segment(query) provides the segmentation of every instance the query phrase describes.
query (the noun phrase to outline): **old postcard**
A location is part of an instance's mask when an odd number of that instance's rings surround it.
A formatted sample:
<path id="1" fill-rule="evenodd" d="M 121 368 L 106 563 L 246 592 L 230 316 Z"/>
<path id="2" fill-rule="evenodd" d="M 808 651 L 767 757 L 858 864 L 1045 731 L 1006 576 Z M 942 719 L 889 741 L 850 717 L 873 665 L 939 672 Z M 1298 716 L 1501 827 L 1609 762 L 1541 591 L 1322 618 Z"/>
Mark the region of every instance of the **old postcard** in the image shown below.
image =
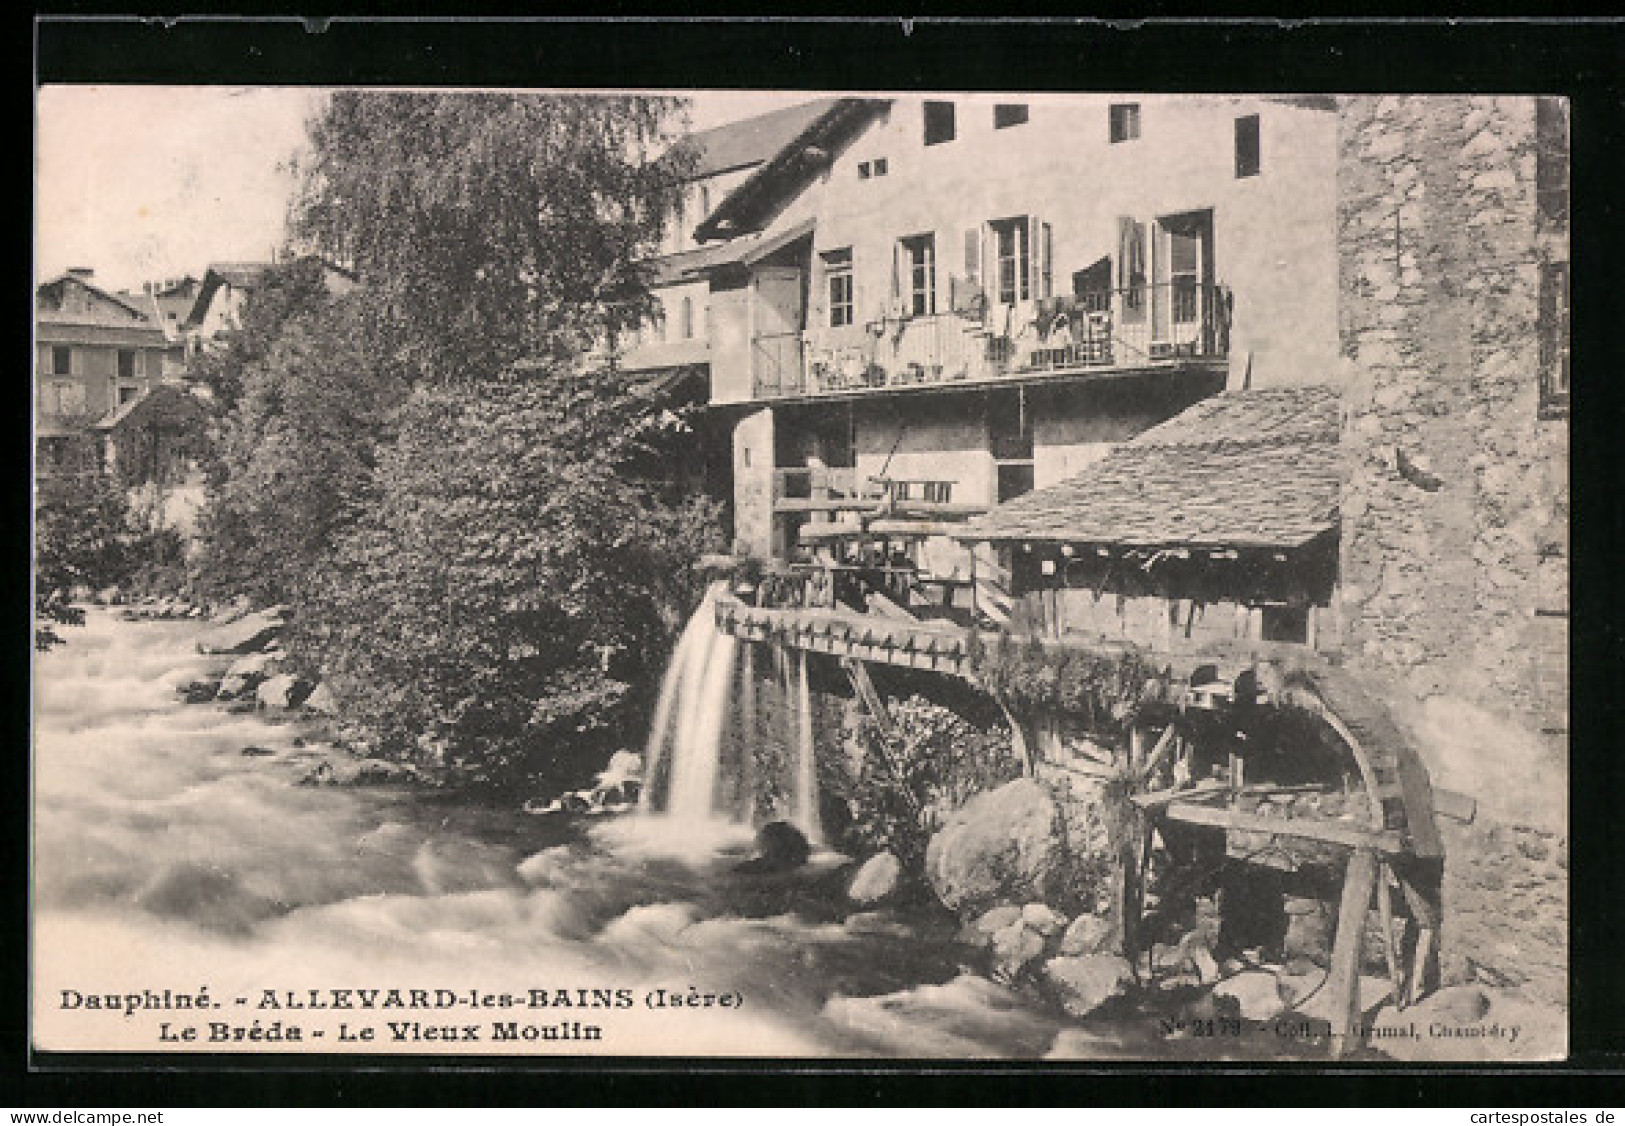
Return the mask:
<path id="1" fill-rule="evenodd" d="M 1569 103 L 1535 96 L 476 89 L 44 85 L 37 93 L 32 1043 L 40 1052 L 1423 1062 L 1556 1060 L 1568 1054 Z"/>

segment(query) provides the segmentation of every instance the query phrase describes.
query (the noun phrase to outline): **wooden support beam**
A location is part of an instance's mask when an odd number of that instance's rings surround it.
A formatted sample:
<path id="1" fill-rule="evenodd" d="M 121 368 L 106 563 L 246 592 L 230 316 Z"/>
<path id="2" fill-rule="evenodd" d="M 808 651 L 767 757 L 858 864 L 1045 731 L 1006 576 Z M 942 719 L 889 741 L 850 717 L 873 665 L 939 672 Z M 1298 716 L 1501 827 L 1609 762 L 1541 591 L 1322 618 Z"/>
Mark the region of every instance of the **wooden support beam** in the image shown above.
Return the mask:
<path id="1" fill-rule="evenodd" d="M 1439 979 L 1438 943 L 1442 924 L 1442 862 L 1436 859 L 1405 857 L 1391 860 L 1391 866 L 1416 926 L 1415 944 L 1411 954 L 1405 999 L 1407 1004 L 1413 1004 L 1437 987 Z"/>
<path id="2" fill-rule="evenodd" d="M 1403 834 L 1398 831 L 1367 829 L 1352 824 L 1296 818 L 1274 818 L 1176 800 L 1167 806 L 1164 816 L 1171 820 L 1191 824 L 1302 839 L 1389 854 L 1403 853 L 1405 846 Z"/>
<path id="3" fill-rule="evenodd" d="M 844 658 L 841 663 L 853 685 L 856 692 L 878 725 L 883 736 L 890 738 L 893 731 L 892 721 L 883 699 L 876 688 L 866 666 L 860 661 Z"/>
<path id="4" fill-rule="evenodd" d="M 1343 1057 L 1359 1045 L 1360 1008 L 1359 985 L 1360 954 L 1366 918 L 1377 877 L 1378 863 L 1377 854 L 1369 848 L 1357 848 L 1352 854 L 1346 871 L 1326 988 L 1331 999 L 1331 1053 L 1334 1059 Z"/>

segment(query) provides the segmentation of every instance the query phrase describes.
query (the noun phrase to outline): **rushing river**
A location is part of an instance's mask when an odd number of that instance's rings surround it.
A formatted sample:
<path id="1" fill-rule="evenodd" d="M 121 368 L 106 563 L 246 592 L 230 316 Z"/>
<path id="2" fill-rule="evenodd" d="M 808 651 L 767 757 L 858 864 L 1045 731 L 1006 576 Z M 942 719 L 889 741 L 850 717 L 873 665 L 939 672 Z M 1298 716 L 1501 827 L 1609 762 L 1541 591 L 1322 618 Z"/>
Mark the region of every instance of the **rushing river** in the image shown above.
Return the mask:
<path id="1" fill-rule="evenodd" d="M 1149 1019 L 1109 1029 L 1069 1027 L 1038 1001 L 968 971 L 949 922 L 849 913 L 840 892 L 850 870 L 828 853 L 794 876 L 744 876 L 730 870 L 749 850 L 749 839 L 663 841 L 634 816 L 571 821 L 409 788 L 306 786 L 298 783 L 330 751 L 308 724 L 179 701 L 175 688 L 229 661 L 195 652 L 204 627 L 194 622 L 128 622 L 93 608 L 86 626 L 36 662 L 33 931 L 35 1043 L 46 1049 L 374 1051 L 870 1057 L 1168 1056 Z"/>

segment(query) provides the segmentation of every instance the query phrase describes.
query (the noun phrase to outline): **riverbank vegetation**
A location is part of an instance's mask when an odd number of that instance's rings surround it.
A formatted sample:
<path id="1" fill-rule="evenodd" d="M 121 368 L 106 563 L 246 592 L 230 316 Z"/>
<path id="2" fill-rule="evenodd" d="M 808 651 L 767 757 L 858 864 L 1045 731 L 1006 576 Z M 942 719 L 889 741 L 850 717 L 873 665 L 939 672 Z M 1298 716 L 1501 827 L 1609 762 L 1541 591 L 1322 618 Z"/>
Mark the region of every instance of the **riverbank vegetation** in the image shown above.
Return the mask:
<path id="1" fill-rule="evenodd" d="M 575 752 L 598 754 L 632 732 L 677 626 L 699 593 L 693 560 L 722 543 L 718 508 L 683 482 L 693 436 L 681 404 L 665 402 L 610 366 L 589 363 L 593 347 L 639 319 L 649 300 L 636 262 L 652 253 L 677 200 L 682 161 L 655 155 L 672 139 L 682 108 L 672 99 L 340 91 L 311 126 L 292 222 L 299 247 L 354 271 L 359 284 L 344 295 L 327 292 L 314 258 L 282 264 L 250 298 L 239 328 L 194 373 L 212 388 L 219 417 L 194 578 L 197 590 L 217 601 L 240 595 L 289 607 L 288 659 L 337 696 L 350 738 L 370 750 L 466 782 L 505 782 L 558 769 Z"/>

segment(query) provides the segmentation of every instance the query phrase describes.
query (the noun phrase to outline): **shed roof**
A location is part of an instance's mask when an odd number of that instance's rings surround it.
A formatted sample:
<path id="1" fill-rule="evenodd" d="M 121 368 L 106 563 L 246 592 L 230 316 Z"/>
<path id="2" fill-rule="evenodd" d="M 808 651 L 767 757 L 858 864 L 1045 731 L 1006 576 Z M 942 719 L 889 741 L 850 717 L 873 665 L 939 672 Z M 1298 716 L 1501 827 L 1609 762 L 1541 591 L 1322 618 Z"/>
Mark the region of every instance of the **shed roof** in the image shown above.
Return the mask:
<path id="1" fill-rule="evenodd" d="M 1225 392 L 1195 404 L 1173 418 L 1114 448 L 1107 456 L 1068 481 L 1018 497 L 969 522 L 957 538 L 973 541 L 1036 541 L 1148 547 L 1176 546 L 1294 548 L 1335 527 L 1340 484 L 1339 395 L 1333 387 L 1302 386 Z"/>

